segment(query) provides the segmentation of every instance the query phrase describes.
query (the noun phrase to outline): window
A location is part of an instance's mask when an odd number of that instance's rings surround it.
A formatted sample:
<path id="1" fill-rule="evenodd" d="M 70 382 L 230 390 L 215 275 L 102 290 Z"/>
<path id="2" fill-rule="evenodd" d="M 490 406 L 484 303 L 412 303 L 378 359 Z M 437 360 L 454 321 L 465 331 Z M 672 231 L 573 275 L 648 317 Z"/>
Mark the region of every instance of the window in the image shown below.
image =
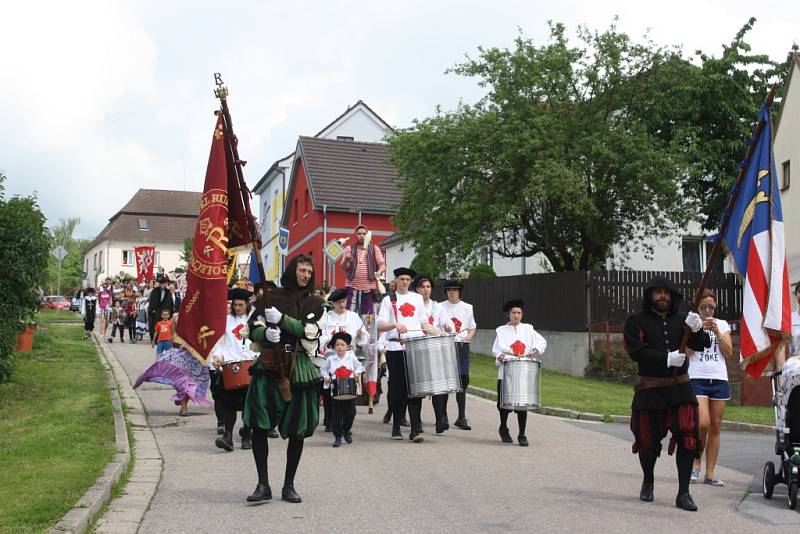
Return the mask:
<path id="1" fill-rule="evenodd" d="M 122 250 L 122 266 L 132 266 L 134 263 L 134 250 Z"/>
<path id="2" fill-rule="evenodd" d="M 780 190 L 782 191 L 787 190 L 790 186 L 790 160 L 783 162 L 782 165 L 781 185 Z"/>
<path id="3" fill-rule="evenodd" d="M 159 251 L 155 251 L 154 256 L 154 265 L 157 267 L 161 266 L 160 265 L 160 253 Z"/>
<path id="4" fill-rule="evenodd" d="M 305 216 L 307 216 L 309 212 L 310 197 L 309 192 L 307 189 L 305 192 L 304 199 L 304 203 L 305 211 L 304 209 Z"/>
<path id="5" fill-rule="evenodd" d="M 138 218 L 138 226 L 141 232 L 142 231 L 147 231 L 149 230 L 147 218 Z"/>
<path id="6" fill-rule="evenodd" d="M 714 244 L 713 241 L 699 237 L 684 237 L 682 241 L 683 272 L 704 272 Z M 719 253 L 712 268 L 712 272 L 724 273 L 724 254 Z"/>
<path id="7" fill-rule="evenodd" d="M 103 250 L 99 251 L 98 260 L 98 262 L 102 270 L 103 262 Z"/>
<path id="8" fill-rule="evenodd" d="M 93 256 L 93 267 L 96 267 L 97 265 L 97 254 L 96 252 Z"/>
<path id="9" fill-rule="evenodd" d="M 354 137 L 352 136 L 337 136 L 336 140 L 340 141 L 354 142 Z"/>
<path id="10" fill-rule="evenodd" d="M 296 224 L 298 221 L 298 200 L 295 198 L 293 203 L 294 209 L 293 211 L 294 215 L 294 223 Z"/>

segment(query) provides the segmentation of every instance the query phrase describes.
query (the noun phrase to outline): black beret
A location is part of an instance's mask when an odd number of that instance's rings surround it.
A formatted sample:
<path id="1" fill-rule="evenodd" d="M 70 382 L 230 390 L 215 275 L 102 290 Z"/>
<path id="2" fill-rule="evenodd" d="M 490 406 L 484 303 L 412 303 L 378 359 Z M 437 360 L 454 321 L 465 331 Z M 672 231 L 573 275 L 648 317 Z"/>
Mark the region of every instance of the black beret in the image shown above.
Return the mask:
<path id="1" fill-rule="evenodd" d="M 349 345 L 351 344 L 352 338 L 347 332 L 338 332 L 334 334 L 329 342 L 329 347 L 333 348 L 336 341 L 340 339 L 344 341 Z"/>
<path id="2" fill-rule="evenodd" d="M 394 277 L 398 277 L 406 275 L 412 278 L 412 279 L 416 277 L 416 272 L 412 269 L 405 267 L 401 267 L 393 270 Z"/>
<path id="3" fill-rule="evenodd" d="M 422 282 L 427 281 L 431 284 L 431 288 L 435 287 L 434 286 L 434 282 L 429 276 L 422 274 L 415 277 L 412 283 L 412 287 L 416 290 L 416 289 Z"/>
<path id="4" fill-rule="evenodd" d="M 446 290 L 455 288 L 463 291 L 464 286 L 463 285 L 460 280 L 451 279 L 444 282 L 443 287 Z"/>
<path id="5" fill-rule="evenodd" d="M 517 308 L 524 309 L 524 302 L 520 299 L 513 299 L 508 301 L 504 304 L 502 308 L 503 312 L 508 312 L 513 308 Z"/>
<path id="6" fill-rule="evenodd" d="M 243 288 L 238 287 L 234 287 L 228 291 L 228 300 L 242 300 L 249 301 L 250 297 L 253 296 L 251 292 Z"/>
<path id="7" fill-rule="evenodd" d="M 328 301 L 335 302 L 347 298 L 347 290 L 344 288 L 338 288 L 333 291 L 328 297 Z"/>
<path id="8" fill-rule="evenodd" d="M 166 275 L 159 275 L 157 278 L 158 283 L 168 283 L 169 281 L 169 277 Z"/>

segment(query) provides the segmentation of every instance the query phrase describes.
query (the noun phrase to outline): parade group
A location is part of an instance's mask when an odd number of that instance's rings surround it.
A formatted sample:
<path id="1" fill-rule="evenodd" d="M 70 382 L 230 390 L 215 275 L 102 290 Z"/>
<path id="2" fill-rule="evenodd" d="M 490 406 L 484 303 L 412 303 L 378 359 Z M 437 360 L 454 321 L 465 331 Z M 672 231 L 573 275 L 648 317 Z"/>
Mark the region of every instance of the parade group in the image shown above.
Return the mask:
<path id="1" fill-rule="evenodd" d="M 458 412 L 452 425 L 463 431 L 471 430 L 466 411 L 466 389 L 469 384 L 470 343 L 477 331 L 473 307 L 462 299 L 464 286 L 458 279 L 442 283 L 447 299 L 439 303 L 430 298 L 435 279 L 404 266 L 393 270 L 394 278 L 384 291 L 386 263 L 379 248 L 369 243 L 368 229 L 360 224 L 355 230 L 355 242 L 337 263 L 347 273 L 345 286 L 326 293 L 317 288 L 313 259 L 305 255 L 294 256 L 286 265 L 278 287 L 271 283 L 257 289 L 243 281 L 229 288 L 226 331 L 205 366 L 171 339 L 180 315 L 166 275 L 160 275 L 147 300 L 150 338 L 158 353 L 156 361 L 142 372 L 134 387 L 148 381 L 174 386 L 181 415 L 188 415 L 188 401 L 211 407 L 205 392 L 210 389 L 217 421 L 216 447 L 233 452 L 237 413 L 241 413 L 240 448 L 252 450 L 259 482 L 246 502 L 257 503 L 272 499 L 268 470 L 269 438 L 288 438 L 286 470 L 280 497 L 294 504 L 302 500 L 294 485 L 305 439 L 313 435 L 319 424 L 333 434 L 333 448 L 352 443 L 357 400 L 363 400 L 371 414 L 381 395 L 382 377 L 388 378 L 387 409 L 382 421 L 391 425 L 390 439 L 404 440 L 403 427 L 408 427 L 408 440 L 423 443 L 425 430 L 421 420 L 422 396 L 412 387 L 410 346 L 417 341 L 443 339 L 454 349 L 455 387 L 430 395 L 438 435 L 449 430 L 448 399 L 454 393 Z M 719 433 L 708 432 L 709 405 L 729 398 L 724 360 L 731 354 L 730 329 L 724 321 L 713 318 L 717 300 L 711 291 L 704 294 L 698 314 L 680 312 L 682 296 L 667 279 L 655 278 L 644 292 L 641 311 L 628 317 L 624 331 L 625 347 L 639 369 L 632 406 L 633 452 L 638 455 L 643 473 L 640 500 L 654 500 L 654 466 L 661 452 L 661 441 L 670 431 L 668 454 L 675 453 L 679 484 L 676 507 L 696 511 L 688 486 L 699 478 L 700 458 L 707 441 L 715 448 L 707 452 L 706 484 L 724 485 L 712 475 L 719 444 Z M 497 326 L 492 351 L 498 369 L 497 384 L 500 441 L 514 443 L 507 419 L 516 411 L 518 446 L 529 446 L 526 434 L 528 405 L 503 403 L 505 368 L 527 362 L 537 370 L 548 343 L 529 323 L 523 322 L 525 302 L 512 298 L 502 306 L 508 323 Z M 678 351 L 685 324 L 692 332 L 685 351 Z M 90 293 L 88 307 L 95 307 L 96 297 Z M 325 415 L 320 423 L 320 404 Z"/>

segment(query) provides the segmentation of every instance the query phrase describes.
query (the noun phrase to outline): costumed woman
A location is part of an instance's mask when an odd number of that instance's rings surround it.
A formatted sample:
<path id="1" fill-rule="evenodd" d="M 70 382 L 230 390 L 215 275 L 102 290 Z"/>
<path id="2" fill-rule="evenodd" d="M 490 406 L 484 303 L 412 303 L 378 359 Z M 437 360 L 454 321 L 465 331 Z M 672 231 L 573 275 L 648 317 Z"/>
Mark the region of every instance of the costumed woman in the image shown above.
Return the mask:
<path id="1" fill-rule="evenodd" d="M 312 435 L 318 423 L 318 404 L 321 375 L 309 356 L 319 351 L 320 323 L 323 312 L 323 300 L 315 294 L 314 269 L 311 257 L 300 254 L 289 262 L 281 279 L 281 288 L 270 291 L 259 300 L 249 322 L 249 338 L 259 346 L 261 355 L 251 368 L 252 376 L 245 403 L 243 418 L 244 424 L 252 429 L 252 449 L 258 475 L 258 483 L 254 492 L 246 498 L 248 502 L 262 502 L 272 498 L 268 475 L 268 431 L 277 427 L 281 437 L 288 440 L 286 468 L 281 499 L 295 504 L 303 501 L 294 488 L 294 480 L 303 450 L 304 439 Z"/>

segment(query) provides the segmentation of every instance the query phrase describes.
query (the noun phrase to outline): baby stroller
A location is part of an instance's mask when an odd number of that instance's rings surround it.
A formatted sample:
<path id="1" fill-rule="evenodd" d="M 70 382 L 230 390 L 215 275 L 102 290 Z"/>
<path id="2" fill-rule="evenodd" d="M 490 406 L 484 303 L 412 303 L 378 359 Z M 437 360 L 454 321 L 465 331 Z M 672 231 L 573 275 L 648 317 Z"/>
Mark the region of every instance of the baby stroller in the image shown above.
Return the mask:
<path id="1" fill-rule="evenodd" d="M 787 501 L 789 509 L 796 509 L 800 466 L 800 356 L 796 356 L 787 360 L 782 370 L 774 373 L 771 378 L 776 426 L 775 430 L 776 434 L 775 452 L 781 459 L 777 467 L 772 461 L 767 462 L 764 467 L 762 489 L 763 496 L 768 499 L 772 497 L 775 486 L 779 483 L 786 484 L 788 488 Z"/>

